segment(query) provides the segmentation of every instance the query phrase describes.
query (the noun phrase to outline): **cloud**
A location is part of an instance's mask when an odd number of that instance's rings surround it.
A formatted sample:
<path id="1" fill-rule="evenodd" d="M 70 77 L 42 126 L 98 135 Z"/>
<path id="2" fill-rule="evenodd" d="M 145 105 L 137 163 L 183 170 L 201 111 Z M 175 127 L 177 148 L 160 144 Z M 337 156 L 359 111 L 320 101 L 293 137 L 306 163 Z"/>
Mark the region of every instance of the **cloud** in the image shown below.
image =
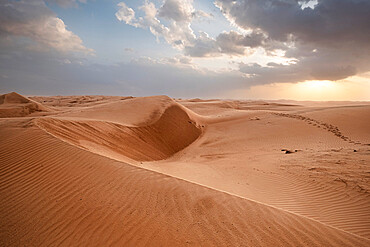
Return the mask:
<path id="1" fill-rule="evenodd" d="M 370 2 L 363 0 L 331 0 L 309 1 L 287 0 L 216 0 L 215 4 L 229 20 L 245 32 L 229 31 L 224 31 L 214 38 L 202 31 L 195 34 L 191 28 L 191 24 L 197 16 L 203 16 L 200 12 L 194 9 L 192 0 L 165 0 L 162 5 L 157 9 L 154 3 L 147 1 L 138 9 L 145 14 L 140 18 L 134 11 L 123 3 L 119 5 L 120 9 L 116 14 L 118 19 L 136 27 L 150 30 L 158 39 L 162 38 L 174 47 L 182 51 L 184 55 L 192 57 L 216 57 L 224 54 L 232 56 L 248 56 L 254 53 L 258 47 L 264 49 L 267 55 L 273 55 L 278 51 L 296 63 L 282 66 L 267 66 L 261 69 L 253 65 L 247 70 L 256 69 L 255 73 L 246 74 L 246 83 L 253 84 L 273 83 L 273 79 L 283 82 L 291 82 L 301 80 L 339 80 L 360 73 L 369 71 L 370 47 L 370 33 L 363 30 L 370 30 L 370 18 L 367 14 L 370 10 Z M 164 25 L 159 18 L 166 18 L 168 25 Z M 246 65 L 241 65 L 241 72 L 245 71 Z"/>
<path id="2" fill-rule="evenodd" d="M 221 33 L 216 39 L 211 37 L 205 32 L 200 31 L 196 36 L 191 27 L 191 22 L 195 19 L 212 17 L 205 12 L 194 9 L 192 0 L 165 0 L 163 4 L 158 10 L 152 2 L 147 1 L 141 6 L 138 9 L 144 12 L 144 16 L 138 18 L 135 11 L 127 6 L 124 2 L 118 4 L 119 9 L 116 14 L 117 19 L 124 22 L 129 25 L 139 28 L 148 29 L 158 38 L 162 38 L 174 47 L 183 51 L 185 55 L 196 57 L 204 57 L 221 56 L 222 54 L 235 55 L 245 55 L 246 48 L 255 48 L 262 43 L 264 38 L 262 33 L 258 32 L 253 32 L 247 35 L 243 35 L 235 31 Z M 166 27 L 158 18 L 161 17 L 167 19 L 169 23 Z"/>
<path id="3" fill-rule="evenodd" d="M 211 13 L 207 13 L 201 10 L 197 10 L 192 13 L 193 19 L 196 19 L 200 21 L 209 20 L 214 18 L 214 15 Z"/>
<path id="4" fill-rule="evenodd" d="M 297 64 L 281 67 L 270 67 L 260 68 L 253 65 L 249 67 L 244 65 L 241 66 L 241 71 L 256 72 L 247 80 L 256 83 L 265 83 L 269 81 L 273 81 L 272 77 L 279 81 L 308 80 L 312 79 L 323 80 L 339 80 L 358 73 L 362 73 L 370 70 L 370 31 L 370 2 L 366 0 L 328 0 L 308 1 L 286 0 L 234 0 L 216 0 L 215 4 L 229 20 L 240 28 L 264 33 L 269 42 L 261 42 L 261 48 L 272 49 L 269 45 L 279 46 L 285 50 L 285 56 L 289 58 L 297 58 Z M 293 71 L 299 71 L 300 75 Z"/>
<path id="5" fill-rule="evenodd" d="M 111 95 L 124 95 L 143 96 L 165 94 L 174 97 L 212 97 L 221 96 L 226 92 L 233 89 L 239 89 L 243 84 L 243 78 L 241 73 L 219 73 L 207 70 L 200 70 L 191 65 L 191 61 L 188 57 L 180 56 L 160 60 L 146 57 L 135 59 L 130 62 L 107 65 L 83 63 L 79 60 L 63 59 L 59 56 L 31 51 L 26 51 L 20 54 L 3 51 L 0 55 L 0 75 L 6 75 L 6 77 L 0 77 L 1 93 L 5 93 L 9 91 L 16 91 L 23 94 L 44 95 L 98 94 Z M 229 82 L 226 89 L 224 82 Z"/>
<path id="6" fill-rule="evenodd" d="M 198 38 L 194 40 L 194 42 L 189 46 L 185 46 L 185 51 L 184 49 L 185 54 L 194 57 L 198 57 L 215 56 L 219 54 L 220 52 L 219 48 L 217 45 L 216 41 L 208 36 L 208 34 L 204 32 L 200 32 Z"/>
<path id="7" fill-rule="evenodd" d="M 176 21 L 177 22 L 190 22 L 192 19 L 194 11 L 193 4 L 193 0 L 166 0 L 159 10 L 159 17 L 163 17 L 167 19 Z"/>
<path id="8" fill-rule="evenodd" d="M 127 24 L 138 28 L 149 29 L 151 33 L 157 37 L 157 39 L 162 38 L 174 47 L 180 49 L 194 41 L 196 37 L 190 27 L 190 23 L 186 16 L 185 9 L 189 8 L 180 4 L 189 5 L 188 1 L 182 1 L 176 2 L 166 1 L 162 7 L 158 10 L 152 2 L 146 1 L 143 5 L 138 8 L 144 15 L 137 18 L 135 11 L 127 6 L 124 2 L 118 4 L 119 9 L 116 14 L 117 20 L 123 21 Z M 167 4 L 177 7 L 177 11 L 182 14 L 177 17 L 169 14 L 167 8 L 169 8 Z M 167 17 L 170 21 L 168 26 L 164 26 L 158 18 L 160 12 L 163 17 Z M 191 19 L 191 12 L 190 17 Z"/>
<path id="9" fill-rule="evenodd" d="M 238 32 L 234 31 L 227 32 L 225 31 L 218 35 L 215 39 L 210 37 L 206 32 L 200 32 L 199 35 L 191 45 L 185 47 L 184 51 L 186 55 L 194 57 L 213 57 L 220 56 L 224 54 L 232 56 L 245 56 L 250 55 L 254 53 L 256 48 L 263 46 L 266 50 L 271 51 L 285 47 L 284 45 L 278 46 L 265 37 L 263 33 L 256 31 L 251 32 L 247 34 L 242 34 Z"/>
<path id="10" fill-rule="evenodd" d="M 47 7 L 43 1 L 35 0 L 31 0 L 27 1 L 7 1 L 0 3 L 0 39 L 16 40 L 22 38 L 28 39 L 33 42 L 28 42 L 29 48 L 38 50 L 53 49 L 60 52 L 78 52 L 86 54 L 92 54 L 93 50 L 85 47 L 81 39 L 71 31 L 69 31 L 63 21 L 59 18 Z"/>
<path id="11" fill-rule="evenodd" d="M 229 32 L 224 32 L 218 35 L 217 39 L 217 43 L 223 53 L 232 54 L 245 54 L 245 50 L 247 47 L 254 48 L 261 46 L 265 38 L 263 34 L 258 32 L 251 32 L 253 33 L 247 35 L 243 35 L 237 32 L 233 31 Z"/>
<path id="12" fill-rule="evenodd" d="M 240 63 L 239 66 L 240 71 L 246 75 L 245 83 L 249 85 L 266 84 L 284 82 L 294 83 L 309 80 L 332 80 L 334 81 L 344 79 L 348 77 L 356 75 L 357 71 L 355 67 L 348 65 L 326 64 L 321 62 L 320 58 L 314 57 L 313 58 L 305 59 L 295 64 L 286 65 L 273 63 L 268 63 L 266 67 L 255 63 L 249 64 Z"/>
<path id="13" fill-rule="evenodd" d="M 127 24 L 135 26 L 137 25 L 135 24 L 137 21 L 135 17 L 135 11 L 131 8 L 127 7 L 127 5 L 123 2 L 121 2 L 117 5 L 119 8 L 115 15 L 116 17 L 119 21 L 123 21 Z"/>
<path id="14" fill-rule="evenodd" d="M 192 63 L 192 59 L 187 56 L 179 55 L 177 56 L 163 59 L 163 62 L 169 64 L 176 65 L 178 67 L 188 67 L 196 69 L 196 68 Z"/>
<path id="15" fill-rule="evenodd" d="M 158 16 L 160 17 L 177 22 L 184 22 L 189 23 L 193 21 L 194 19 L 203 20 L 209 19 L 213 17 L 212 13 L 207 13 L 201 10 L 195 10 L 193 6 L 193 0 L 166 0 L 160 8 L 159 7 Z"/>
<path id="16" fill-rule="evenodd" d="M 369 16 L 370 2 L 366 0 L 319 0 L 317 5 L 313 8 L 306 8 L 302 10 L 300 3 L 305 1 L 289 0 L 267 0 L 263 1 L 255 0 L 240 0 L 236 1 L 222 0 L 217 0 L 216 4 L 227 17 L 232 20 L 239 26 L 246 29 L 261 29 L 268 33 L 269 37 L 276 40 L 287 41 L 292 34 L 298 40 L 305 42 L 316 43 L 324 45 L 330 45 L 329 42 L 336 41 L 335 44 L 343 41 L 347 41 L 351 38 L 360 43 L 368 43 L 370 35 L 366 30 L 370 29 Z"/>

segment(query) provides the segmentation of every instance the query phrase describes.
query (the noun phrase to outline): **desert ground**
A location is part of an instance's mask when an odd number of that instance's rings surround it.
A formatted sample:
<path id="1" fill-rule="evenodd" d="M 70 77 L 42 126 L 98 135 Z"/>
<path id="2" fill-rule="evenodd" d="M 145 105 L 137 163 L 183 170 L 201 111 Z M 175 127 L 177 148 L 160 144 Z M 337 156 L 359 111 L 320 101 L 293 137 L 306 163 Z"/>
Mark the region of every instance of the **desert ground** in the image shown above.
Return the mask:
<path id="1" fill-rule="evenodd" d="M 175 99 L 165 96 L 139 97 L 87 96 L 24 96 L 13 92 L 0 96 L 0 246 L 370 246 L 370 102 L 323 102 Z"/>

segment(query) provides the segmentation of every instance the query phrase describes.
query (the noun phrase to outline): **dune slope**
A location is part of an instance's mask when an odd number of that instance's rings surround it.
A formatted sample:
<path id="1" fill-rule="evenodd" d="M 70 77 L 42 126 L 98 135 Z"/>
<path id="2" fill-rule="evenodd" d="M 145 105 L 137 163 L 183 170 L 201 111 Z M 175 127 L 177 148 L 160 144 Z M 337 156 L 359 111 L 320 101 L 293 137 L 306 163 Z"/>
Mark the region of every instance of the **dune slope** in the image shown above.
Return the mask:
<path id="1" fill-rule="evenodd" d="M 6 123 L 0 122 L 0 170 L 0 246 L 105 246 L 109 245 L 126 246 L 181 246 L 185 245 L 220 246 L 369 246 L 369 240 L 324 225 L 318 222 L 251 201 L 200 186 L 164 175 L 124 164 L 78 148 L 60 140 L 33 126 L 31 121 L 24 120 L 14 120 Z"/>
<path id="2" fill-rule="evenodd" d="M 159 160 L 167 158 L 179 151 L 183 149 L 197 139 L 202 133 L 202 125 L 198 124 L 195 120 L 191 119 L 185 110 L 180 106 L 176 104 L 169 105 L 155 122 L 151 124 L 138 127 L 131 127 L 104 121 L 80 120 L 71 120 L 51 118 L 43 118 L 37 120 L 37 125 L 48 132 L 66 141 L 78 146 L 100 154 L 107 155 L 107 152 L 112 155 L 116 154 L 124 156 L 135 161 L 142 161 Z"/>
<path id="3" fill-rule="evenodd" d="M 361 139 L 367 141 L 370 135 L 366 130 L 364 113 L 369 112 L 370 107 L 357 107 L 349 114 L 348 108 L 338 108 L 318 111 L 322 117 L 339 117 L 339 119 L 325 121 L 308 118 L 301 113 L 281 111 L 249 111 L 216 111 L 220 107 L 218 103 L 212 104 L 208 101 L 208 107 L 200 103 L 201 109 L 194 102 L 191 109 L 212 115 L 207 129 L 200 139 L 185 150 L 164 161 L 144 163 L 144 167 L 221 190 L 226 191 L 303 215 L 364 237 L 370 238 L 370 209 L 369 178 L 370 150 L 367 145 L 353 143 L 348 140 L 362 140 L 351 135 L 353 133 L 362 133 Z M 299 110 L 309 112 L 310 108 L 300 106 Z M 284 149 L 292 150 L 292 154 L 285 154 Z"/>

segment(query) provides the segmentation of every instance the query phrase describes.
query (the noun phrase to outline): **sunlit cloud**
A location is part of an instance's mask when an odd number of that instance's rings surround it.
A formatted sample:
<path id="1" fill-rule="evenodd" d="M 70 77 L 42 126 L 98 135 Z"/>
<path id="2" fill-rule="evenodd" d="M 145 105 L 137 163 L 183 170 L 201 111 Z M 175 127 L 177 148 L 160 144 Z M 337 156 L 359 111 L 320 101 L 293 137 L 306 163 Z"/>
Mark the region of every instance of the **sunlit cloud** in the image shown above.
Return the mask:
<path id="1" fill-rule="evenodd" d="M 60 18 L 56 17 L 52 11 L 48 9 L 44 2 L 40 1 L 11 1 L 8 3 L 0 3 L 0 39 L 15 40 L 22 38 L 31 40 L 33 43 L 28 43 L 27 47 L 36 50 L 44 50 L 53 49 L 60 52 L 80 52 L 86 54 L 92 54 L 94 53 L 93 49 L 86 48 L 80 38 L 66 27 L 65 23 Z M 3 44 L 7 44 L 4 41 Z"/>
<path id="2" fill-rule="evenodd" d="M 334 82 L 332 81 L 309 81 L 294 83 L 275 83 L 264 85 L 260 85 L 254 86 L 246 90 L 236 90 L 231 92 L 230 97 L 239 98 L 264 99 L 276 99 L 274 100 L 282 99 L 299 100 L 330 101 L 352 100 L 363 101 L 368 101 L 370 93 L 370 74 L 362 74 L 364 75 L 351 77 L 347 79 Z"/>

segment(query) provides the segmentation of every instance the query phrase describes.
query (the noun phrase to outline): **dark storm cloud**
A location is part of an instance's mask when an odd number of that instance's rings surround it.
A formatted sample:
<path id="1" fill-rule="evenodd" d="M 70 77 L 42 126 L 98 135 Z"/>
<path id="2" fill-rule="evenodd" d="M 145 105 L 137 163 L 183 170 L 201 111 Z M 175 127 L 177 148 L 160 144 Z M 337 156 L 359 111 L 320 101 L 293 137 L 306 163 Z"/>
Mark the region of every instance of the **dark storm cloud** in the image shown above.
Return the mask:
<path id="1" fill-rule="evenodd" d="M 246 47 L 255 48 L 261 46 L 265 38 L 263 34 L 262 33 L 254 32 L 248 35 L 243 35 L 238 33 L 234 31 L 232 31 L 228 33 L 224 32 L 218 35 L 216 39 L 217 43 L 220 48 L 222 53 L 231 54 L 243 54 L 245 53 L 245 49 Z"/>
<path id="2" fill-rule="evenodd" d="M 240 27 L 245 29 L 259 30 L 267 35 L 270 40 L 286 45 L 286 57 L 295 58 L 299 61 L 294 65 L 278 67 L 266 67 L 262 70 L 257 68 L 253 74 L 251 68 L 245 69 L 245 65 L 241 65 L 242 71 L 247 72 L 251 76 L 249 80 L 258 83 L 266 83 L 275 76 L 280 81 L 308 80 L 312 79 L 327 80 L 337 80 L 370 70 L 370 1 L 366 0 L 319 0 L 314 8 L 302 8 L 302 1 L 294 0 L 217 0 L 216 4 L 228 19 Z M 298 72 L 303 73 L 298 76 Z"/>
<path id="3" fill-rule="evenodd" d="M 301 9 L 301 1 L 293 0 L 240 0 L 236 1 L 226 0 L 217 0 L 216 2 L 220 8 L 228 18 L 234 20 L 237 25 L 244 28 L 261 29 L 266 32 L 270 38 L 282 41 L 287 41 L 292 33 L 296 39 L 305 42 L 332 45 L 342 41 L 353 41 L 357 43 L 368 43 L 370 36 L 370 1 L 366 0 L 319 0 L 314 9 L 309 8 Z"/>

